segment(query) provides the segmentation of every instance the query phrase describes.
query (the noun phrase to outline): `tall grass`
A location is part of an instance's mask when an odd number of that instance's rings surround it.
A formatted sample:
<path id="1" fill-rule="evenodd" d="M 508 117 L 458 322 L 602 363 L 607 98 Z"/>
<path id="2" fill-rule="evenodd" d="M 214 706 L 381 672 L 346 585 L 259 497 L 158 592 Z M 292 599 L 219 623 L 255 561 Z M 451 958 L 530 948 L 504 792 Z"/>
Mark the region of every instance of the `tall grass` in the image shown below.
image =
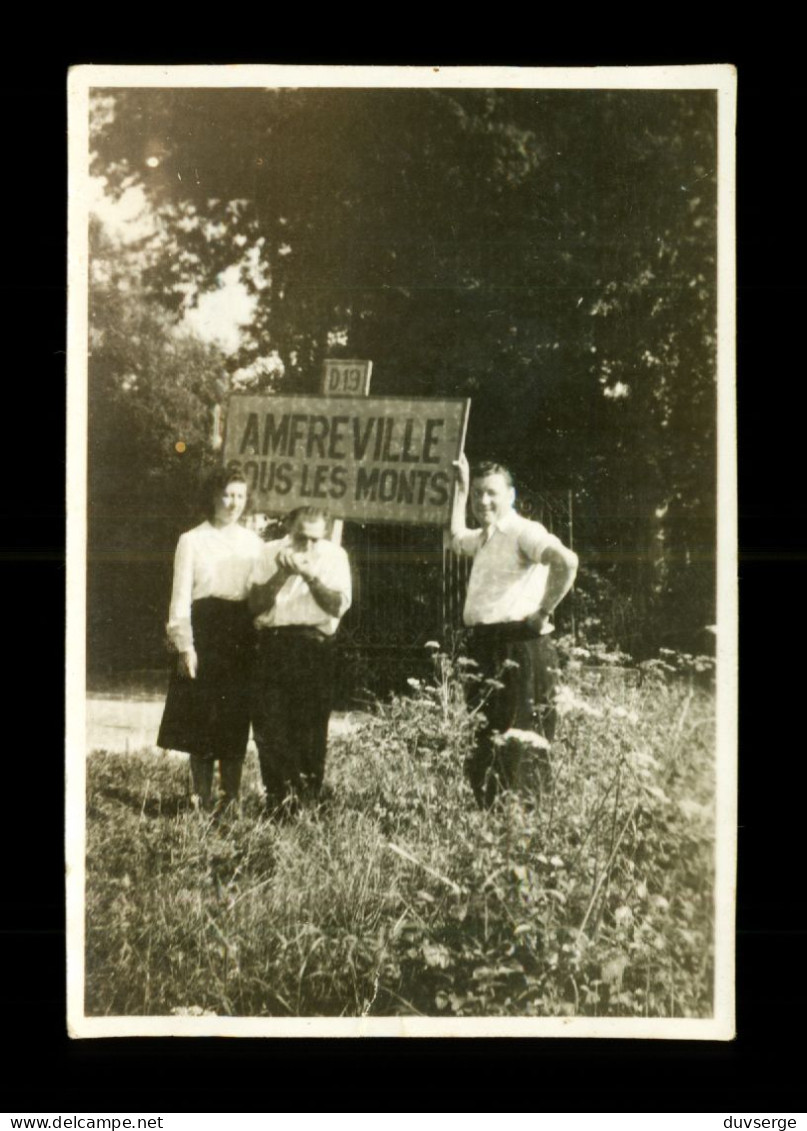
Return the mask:
<path id="1" fill-rule="evenodd" d="M 465 709 L 460 684 L 474 674 L 438 652 L 432 681 L 412 682 L 412 694 L 377 705 L 356 730 L 332 742 L 328 763 L 329 801 L 289 823 L 276 824 L 263 817 L 257 767 L 247 764 L 243 813 L 218 823 L 188 807 L 185 762 L 146 754 L 124 757 L 97 752 L 88 761 L 86 1010 L 90 1014 L 364 1015 L 607 1016 L 700 1017 L 712 1014 L 714 699 L 701 662 L 670 656 L 637 669 L 613 671 L 606 655 L 570 656 L 560 697 L 562 724 L 553 751 L 553 786 L 536 804 L 528 797 L 508 796 L 489 813 L 476 810 L 462 768 L 478 721 Z"/>

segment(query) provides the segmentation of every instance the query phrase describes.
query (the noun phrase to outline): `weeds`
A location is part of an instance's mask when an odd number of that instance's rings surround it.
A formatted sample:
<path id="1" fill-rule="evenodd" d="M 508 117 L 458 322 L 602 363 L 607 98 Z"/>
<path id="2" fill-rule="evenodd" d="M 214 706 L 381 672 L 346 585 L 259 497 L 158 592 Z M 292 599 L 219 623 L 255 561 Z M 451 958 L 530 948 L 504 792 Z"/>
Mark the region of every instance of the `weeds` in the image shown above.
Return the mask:
<path id="1" fill-rule="evenodd" d="M 92 1014 L 369 1016 L 373 1015 L 699 1017 L 712 1015 L 714 733 L 708 661 L 668 655 L 637 668 L 567 652 L 559 734 L 552 751 L 552 787 L 540 800 L 508 795 L 488 813 L 476 810 L 462 770 L 479 718 L 466 709 L 461 685 L 477 678 L 472 667 L 433 647 L 433 679 L 411 682 L 410 695 L 377 705 L 360 727 L 332 743 L 328 765 L 331 800 L 282 826 L 263 819 L 257 766 L 246 768 L 243 813 L 219 823 L 189 809 L 185 763 L 179 759 L 95 754 L 89 760 L 87 867 L 87 1013 Z M 508 736 L 530 753 L 529 735 Z"/>

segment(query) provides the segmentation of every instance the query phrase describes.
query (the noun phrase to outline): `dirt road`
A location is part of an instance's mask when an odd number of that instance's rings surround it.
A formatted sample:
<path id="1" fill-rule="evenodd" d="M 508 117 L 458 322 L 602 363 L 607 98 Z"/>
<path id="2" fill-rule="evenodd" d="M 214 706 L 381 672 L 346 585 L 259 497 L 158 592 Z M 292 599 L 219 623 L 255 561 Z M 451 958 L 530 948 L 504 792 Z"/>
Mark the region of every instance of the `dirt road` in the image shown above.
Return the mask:
<path id="1" fill-rule="evenodd" d="M 144 698 L 132 698 L 102 695 L 89 695 L 87 702 L 87 751 L 102 750 L 122 754 L 150 749 L 156 753 L 160 750 L 155 744 L 164 705 L 164 697 Z M 334 713 L 330 720 L 330 736 L 348 733 L 357 726 L 361 716 L 355 713 Z"/>

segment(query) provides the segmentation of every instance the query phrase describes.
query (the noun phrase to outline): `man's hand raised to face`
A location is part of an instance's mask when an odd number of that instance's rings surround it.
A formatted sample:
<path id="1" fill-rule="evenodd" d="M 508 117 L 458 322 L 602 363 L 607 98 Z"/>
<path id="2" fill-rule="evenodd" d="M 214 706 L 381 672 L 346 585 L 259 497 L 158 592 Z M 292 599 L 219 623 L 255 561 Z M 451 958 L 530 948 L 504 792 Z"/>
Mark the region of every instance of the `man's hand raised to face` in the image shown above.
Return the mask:
<path id="1" fill-rule="evenodd" d="M 288 575 L 295 574 L 301 576 L 305 581 L 310 581 L 315 574 L 314 564 L 310 556 L 304 552 L 294 551 L 291 547 L 279 551 L 277 558 L 277 566 L 279 571 L 283 571 Z"/>

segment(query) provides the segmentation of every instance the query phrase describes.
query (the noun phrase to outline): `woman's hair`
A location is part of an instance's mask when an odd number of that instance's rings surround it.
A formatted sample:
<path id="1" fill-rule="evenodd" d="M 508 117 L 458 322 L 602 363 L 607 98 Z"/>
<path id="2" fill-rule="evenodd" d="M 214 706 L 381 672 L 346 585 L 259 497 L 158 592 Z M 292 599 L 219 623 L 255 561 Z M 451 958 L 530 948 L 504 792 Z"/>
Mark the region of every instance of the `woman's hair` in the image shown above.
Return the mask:
<path id="1" fill-rule="evenodd" d="M 235 468 L 219 468 L 207 477 L 203 486 L 202 495 L 202 508 L 206 516 L 210 521 L 215 515 L 215 508 L 217 499 L 230 483 L 242 483 L 246 486 L 247 480 L 241 471 Z"/>

